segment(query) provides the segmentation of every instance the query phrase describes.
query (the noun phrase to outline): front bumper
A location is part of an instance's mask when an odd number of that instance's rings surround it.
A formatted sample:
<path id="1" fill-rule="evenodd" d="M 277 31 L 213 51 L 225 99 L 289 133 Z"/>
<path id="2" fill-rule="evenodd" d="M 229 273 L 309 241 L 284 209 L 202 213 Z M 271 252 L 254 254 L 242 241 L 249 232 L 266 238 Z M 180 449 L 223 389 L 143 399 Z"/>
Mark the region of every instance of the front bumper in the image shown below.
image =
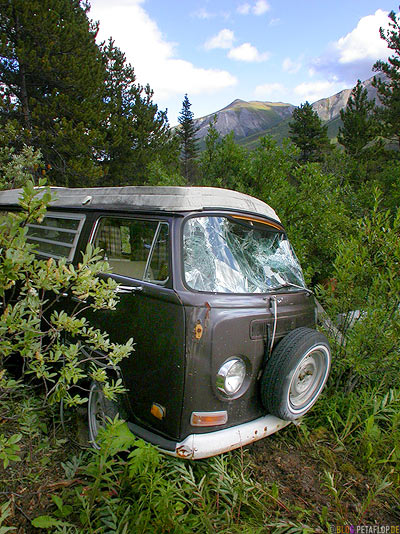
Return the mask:
<path id="1" fill-rule="evenodd" d="M 240 425 L 225 429 L 202 434 L 191 434 L 181 442 L 177 443 L 173 451 L 164 449 L 165 453 L 178 457 L 196 460 L 213 456 L 247 445 L 268 436 L 283 428 L 288 425 L 291 421 L 285 421 L 271 415 L 267 415 L 246 423 Z"/>

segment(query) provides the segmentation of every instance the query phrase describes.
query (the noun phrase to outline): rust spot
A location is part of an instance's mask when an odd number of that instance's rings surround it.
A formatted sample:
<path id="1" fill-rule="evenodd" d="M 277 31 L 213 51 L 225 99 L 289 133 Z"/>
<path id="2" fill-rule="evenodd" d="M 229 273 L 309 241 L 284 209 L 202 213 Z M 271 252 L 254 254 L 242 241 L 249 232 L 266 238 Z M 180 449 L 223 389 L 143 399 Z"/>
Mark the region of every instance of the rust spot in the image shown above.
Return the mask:
<path id="1" fill-rule="evenodd" d="M 259 434 L 258 433 L 258 430 L 255 430 L 255 435 Z"/>
<path id="2" fill-rule="evenodd" d="M 203 334 L 203 328 L 200 322 L 201 321 L 198 321 L 195 327 L 194 333 L 197 340 L 200 340 Z"/>
<path id="3" fill-rule="evenodd" d="M 267 427 L 264 427 L 264 432 L 267 432 Z"/>
<path id="4" fill-rule="evenodd" d="M 188 450 L 183 446 L 181 446 L 176 448 L 176 453 L 178 457 L 183 458 L 189 458 L 193 456 L 193 452 Z"/>
<path id="5" fill-rule="evenodd" d="M 209 303 L 207 302 L 205 302 L 205 306 L 207 311 L 206 312 L 205 316 L 205 320 L 206 322 L 209 318 L 209 316 L 211 309 L 211 307 Z"/>

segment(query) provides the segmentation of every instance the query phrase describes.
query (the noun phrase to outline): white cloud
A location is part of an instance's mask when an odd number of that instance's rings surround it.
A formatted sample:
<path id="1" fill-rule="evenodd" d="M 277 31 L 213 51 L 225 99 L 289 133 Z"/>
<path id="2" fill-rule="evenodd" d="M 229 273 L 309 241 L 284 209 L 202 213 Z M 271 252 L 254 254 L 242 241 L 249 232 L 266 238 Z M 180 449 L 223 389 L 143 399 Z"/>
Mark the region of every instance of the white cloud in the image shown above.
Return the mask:
<path id="1" fill-rule="evenodd" d="M 228 53 L 228 57 L 235 60 L 239 61 L 252 62 L 262 62 L 267 60 L 270 56 L 269 52 L 260 53 L 254 46 L 249 43 L 244 43 L 237 47 L 231 49 Z"/>
<path id="2" fill-rule="evenodd" d="M 115 39 L 115 43 L 126 55 L 127 59 L 134 67 L 138 82 L 142 84 L 149 83 L 155 93 L 156 101 L 164 100 L 175 95 L 181 95 L 186 92 L 190 94 L 213 93 L 217 91 L 237 84 L 237 79 L 226 70 L 200 68 L 188 61 L 177 57 L 177 45 L 165 39 L 156 23 L 141 6 L 144 0 L 115 0 L 111 2 L 107 0 L 91 0 L 91 6 L 90 17 L 95 20 L 101 20 L 98 41 L 106 40 L 111 36 Z"/>
<path id="3" fill-rule="evenodd" d="M 240 4 L 237 9 L 238 14 L 247 15 L 251 13 L 257 16 L 263 15 L 265 13 L 270 9 L 269 3 L 265 0 L 256 0 L 253 5 L 248 3 Z"/>
<path id="4" fill-rule="evenodd" d="M 267 12 L 270 8 L 270 7 L 267 1 L 265 0 L 257 0 L 253 8 L 253 13 L 258 16 L 263 14 Z"/>
<path id="5" fill-rule="evenodd" d="M 302 65 L 301 61 L 293 61 L 289 58 L 285 58 L 282 64 L 283 71 L 293 74 L 298 72 L 302 66 Z"/>
<path id="6" fill-rule="evenodd" d="M 235 39 L 234 32 L 228 29 L 222 29 L 218 34 L 211 38 L 207 40 L 204 46 L 207 50 L 218 48 L 227 49 L 231 48 Z"/>
<path id="7" fill-rule="evenodd" d="M 283 95 L 287 93 L 287 90 L 283 84 L 277 83 L 267 83 L 260 85 L 256 86 L 254 93 L 256 97 L 260 98 L 264 100 L 270 100 L 274 101 L 275 98 L 281 99 Z"/>
<path id="8" fill-rule="evenodd" d="M 311 103 L 316 101 L 329 95 L 333 95 L 343 89 L 342 84 L 340 84 L 335 81 L 332 82 L 328 81 L 317 81 L 313 82 L 308 82 L 302 83 L 295 87 L 294 92 L 299 99 L 303 102 L 308 101 Z"/>
<path id="9" fill-rule="evenodd" d="M 215 13 L 212 13 L 208 11 L 204 8 L 201 8 L 194 12 L 193 12 L 191 16 L 198 18 L 203 20 L 210 19 L 216 16 Z"/>
<path id="10" fill-rule="evenodd" d="M 357 25 L 351 32 L 332 43 L 329 50 L 323 55 L 313 60 L 310 66 L 310 75 L 321 75 L 329 79 L 333 79 L 335 77 L 350 86 L 354 84 L 358 78 L 364 80 L 372 76 L 372 67 L 376 60 L 381 59 L 386 60 L 390 53 L 385 41 L 380 38 L 379 27 L 388 28 L 388 12 L 378 9 L 374 14 L 366 16 L 360 19 Z"/>
<path id="11" fill-rule="evenodd" d="M 272 26 L 276 26 L 280 24 L 281 23 L 281 19 L 279 18 L 273 18 L 269 21 L 269 25 Z"/>
<path id="12" fill-rule="evenodd" d="M 381 58 L 386 58 L 388 54 L 388 50 L 386 42 L 380 38 L 379 31 L 379 27 L 388 27 L 388 12 L 378 9 L 374 15 L 369 15 L 362 18 L 354 30 L 338 40 L 334 45 L 338 53 L 338 58 L 340 63 L 345 64 L 367 59 L 374 61 Z"/>
<path id="13" fill-rule="evenodd" d="M 250 13 L 251 5 L 247 3 L 246 3 L 238 6 L 237 11 L 239 14 L 246 15 Z"/>

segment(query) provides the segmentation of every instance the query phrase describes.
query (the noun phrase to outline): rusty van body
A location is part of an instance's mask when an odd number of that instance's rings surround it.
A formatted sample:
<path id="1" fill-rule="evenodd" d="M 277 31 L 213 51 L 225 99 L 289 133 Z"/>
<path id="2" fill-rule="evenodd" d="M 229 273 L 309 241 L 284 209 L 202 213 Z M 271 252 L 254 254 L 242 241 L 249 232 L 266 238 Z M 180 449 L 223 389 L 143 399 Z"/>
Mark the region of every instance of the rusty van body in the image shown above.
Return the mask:
<path id="1" fill-rule="evenodd" d="M 300 266 L 278 217 L 272 208 L 259 200 L 234 191 L 203 187 L 52 188 L 56 195 L 42 224 L 29 228 L 28 240 L 37 245 L 37 253 L 43 257 L 67 257 L 69 262 L 77 263 L 89 242 L 101 248 L 112 269 L 110 276 L 118 283 L 119 302 L 115 310 L 96 311 L 89 316 L 93 325 L 106 331 L 112 341 L 123 343 L 133 336 L 136 350 L 131 357 L 121 362 L 119 372 L 128 391 L 122 400 L 122 410 L 133 433 L 173 455 L 196 459 L 219 454 L 263 438 L 302 416 L 313 406 L 327 379 L 330 365 L 330 349 L 325 337 L 316 330 L 316 305 L 311 291 L 306 288 Z M 98 384 L 92 383 L 88 411 L 90 439 L 95 443 L 101 416 L 115 409 L 106 402 Z M 0 209 L 17 205 L 19 192 L 15 191 L 0 192 Z"/>

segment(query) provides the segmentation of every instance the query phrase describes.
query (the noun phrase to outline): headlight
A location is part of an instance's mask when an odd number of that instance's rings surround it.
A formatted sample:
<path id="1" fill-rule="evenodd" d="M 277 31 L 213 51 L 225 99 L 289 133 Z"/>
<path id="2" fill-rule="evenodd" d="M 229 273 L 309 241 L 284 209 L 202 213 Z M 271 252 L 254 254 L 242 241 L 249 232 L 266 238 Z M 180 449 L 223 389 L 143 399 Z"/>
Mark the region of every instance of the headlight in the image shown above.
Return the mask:
<path id="1" fill-rule="evenodd" d="M 246 366 L 243 360 L 235 358 L 224 363 L 218 371 L 216 381 L 217 389 L 227 396 L 233 396 L 239 391 L 243 384 L 246 374 Z"/>

